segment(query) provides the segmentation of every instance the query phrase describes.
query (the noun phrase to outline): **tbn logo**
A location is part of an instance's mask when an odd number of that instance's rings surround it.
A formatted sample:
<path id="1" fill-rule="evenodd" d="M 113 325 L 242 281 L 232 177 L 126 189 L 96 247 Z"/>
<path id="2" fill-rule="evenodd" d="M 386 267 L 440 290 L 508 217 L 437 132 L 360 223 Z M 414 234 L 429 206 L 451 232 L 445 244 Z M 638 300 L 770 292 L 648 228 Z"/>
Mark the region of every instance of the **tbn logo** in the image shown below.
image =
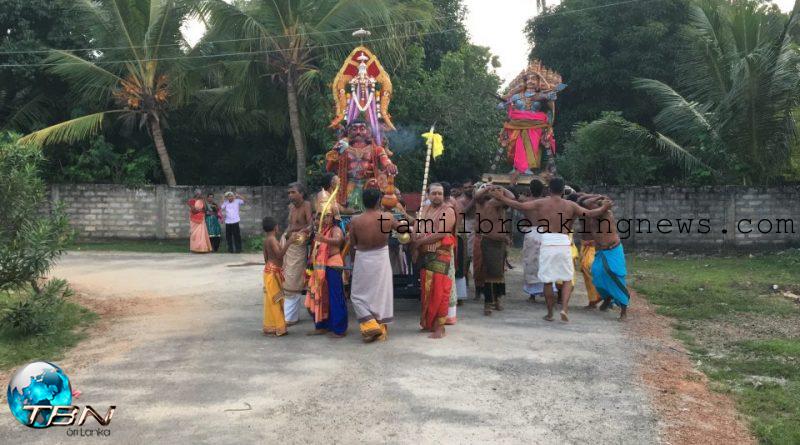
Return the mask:
<path id="1" fill-rule="evenodd" d="M 77 421 L 77 426 L 83 426 L 89 416 L 93 417 L 100 425 L 105 426 L 109 425 L 117 406 L 110 406 L 106 412 L 105 416 L 101 416 L 95 409 L 88 405 L 81 411 L 80 407 L 72 405 L 66 406 L 36 405 L 26 405 L 22 408 L 31 412 L 30 416 L 28 420 L 28 425 L 32 425 L 37 420 L 37 416 L 44 416 L 48 411 L 50 414 L 45 427 L 56 426 L 74 426 Z M 80 412 L 80 416 L 76 415 Z"/>

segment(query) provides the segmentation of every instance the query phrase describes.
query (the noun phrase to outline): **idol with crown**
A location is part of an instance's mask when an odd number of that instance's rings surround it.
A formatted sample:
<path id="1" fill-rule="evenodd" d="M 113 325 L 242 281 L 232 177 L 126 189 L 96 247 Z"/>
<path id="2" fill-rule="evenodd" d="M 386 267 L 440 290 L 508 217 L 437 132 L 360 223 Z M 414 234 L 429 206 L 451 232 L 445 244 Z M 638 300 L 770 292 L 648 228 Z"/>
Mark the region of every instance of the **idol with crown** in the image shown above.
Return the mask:
<path id="1" fill-rule="evenodd" d="M 394 186 L 394 177 L 397 173 L 397 166 L 390 160 L 392 153 L 388 150 L 383 132 L 394 130 L 388 109 L 392 93 L 392 86 L 390 78 L 375 55 L 364 46 L 358 46 L 350 54 L 332 83 L 332 89 L 335 105 L 335 117 L 329 126 L 336 131 L 338 141 L 326 155 L 326 170 L 337 174 L 340 183 L 337 198 L 342 213 L 360 213 L 364 208 L 361 196 L 363 189 L 373 187 L 385 193 L 383 204 L 389 210 L 396 205 Z"/>

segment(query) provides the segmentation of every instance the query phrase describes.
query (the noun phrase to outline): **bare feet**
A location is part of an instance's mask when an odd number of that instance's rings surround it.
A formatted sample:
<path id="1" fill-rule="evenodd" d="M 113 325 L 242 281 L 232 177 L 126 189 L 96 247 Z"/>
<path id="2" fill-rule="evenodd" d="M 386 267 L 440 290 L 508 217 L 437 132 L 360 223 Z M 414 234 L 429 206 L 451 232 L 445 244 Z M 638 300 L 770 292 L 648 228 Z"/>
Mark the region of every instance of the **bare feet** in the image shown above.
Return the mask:
<path id="1" fill-rule="evenodd" d="M 337 334 L 333 332 L 329 332 L 328 335 L 331 338 L 337 339 L 344 338 L 346 335 L 346 333 L 342 334 Z"/>
<path id="2" fill-rule="evenodd" d="M 445 328 L 444 324 L 437 324 L 437 326 L 433 332 L 429 336 L 429 338 L 435 339 L 439 339 L 445 337 Z"/>
<path id="3" fill-rule="evenodd" d="M 627 306 L 622 306 L 621 309 L 620 318 L 619 316 L 619 321 L 626 321 L 627 319 Z"/>
<path id="4" fill-rule="evenodd" d="M 498 298 L 495 303 L 495 310 L 499 311 L 503 311 L 504 309 L 503 304 L 502 306 L 501 300 L 502 299 Z"/>
<path id="5" fill-rule="evenodd" d="M 597 309 L 597 303 L 599 302 L 589 302 L 584 308 L 584 309 L 589 310 L 593 310 Z"/>
<path id="6" fill-rule="evenodd" d="M 543 317 L 543 320 L 550 322 L 552 322 L 554 320 L 552 314 L 547 314 L 547 315 Z"/>
<path id="7" fill-rule="evenodd" d="M 568 314 L 564 311 L 560 311 L 560 317 L 562 322 L 569 322 Z"/>
<path id="8" fill-rule="evenodd" d="M 316 329 L 308 333 L 305 335 L 310 336 L 325 335 L 329 331 L 326 329 Z"/>

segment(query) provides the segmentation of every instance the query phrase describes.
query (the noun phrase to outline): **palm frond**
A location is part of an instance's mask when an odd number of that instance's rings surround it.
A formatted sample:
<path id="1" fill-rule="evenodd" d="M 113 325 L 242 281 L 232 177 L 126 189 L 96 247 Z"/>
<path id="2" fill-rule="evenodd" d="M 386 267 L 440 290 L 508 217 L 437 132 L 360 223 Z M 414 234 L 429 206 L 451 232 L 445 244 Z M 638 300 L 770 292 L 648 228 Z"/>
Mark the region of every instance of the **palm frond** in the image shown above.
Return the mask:
<path id="1" fill-rule="evenodd" d="M 690 140 L 701 134 L 710 134 L 717 139 L 715 124 L 710 121 L 710 106 L 696 102 L 689 101 L 669 86 L 660 81 L 651 79 L 634 79 L 632 83 L 634 88 L 642 90 L 649 94 L 660 107 L 659 113 L 655 116 L 654 121 L 659 130 L 665 133 L 677 136 L 684 141 Z"/>
<path id="2" fill-rule="evenodd" d="M 700 168 L 706 169 L 713 173 L 718 175 L 718 172 L 699 158 L 670 138 L 660 133 L 656 132 L 654 137 L 651 136 L 651 140 L 655 143 L 656 148 L 662 152 L 667 154 L 675 161 L 681 163 L 685 171 L 690 172 Z"/>
<path id="3" fill-rule="evenodd" d="M 101 103 L 109 98 L 111 90 L 122 81 L 122 78 L 97 64 L 91 62 L 68 52 L 60 50 L 52 50 L 44 63 L 53 64 L 48 69 L 48 71 L 62 78 L 68 82 L 76 96 L 85 100 L 93 100 Z"/>
<path id="4" fill-rule="evenodd" d="M 53 106 L 52 102 L 43 94 L 39 94 L 27 102 L 12 114 L 7 120 L 4 126 L 9 129 L 20 130 L 30 130 L 41 126 L 50 119 L 51 113 Z"/>
<path id="5" fill-rule="evenodd" d="M 62 143 L 73 143 L 85 140 L 90 137 L 96 135 L 101 131 L 105 116 L 112 113 L 124 113 L 124 110 L 116 110 L 97 113 L 69 120 L 37 131 L 29 134 L 19 140 L 23 143 L 29 143 L 40 146 Z"/>

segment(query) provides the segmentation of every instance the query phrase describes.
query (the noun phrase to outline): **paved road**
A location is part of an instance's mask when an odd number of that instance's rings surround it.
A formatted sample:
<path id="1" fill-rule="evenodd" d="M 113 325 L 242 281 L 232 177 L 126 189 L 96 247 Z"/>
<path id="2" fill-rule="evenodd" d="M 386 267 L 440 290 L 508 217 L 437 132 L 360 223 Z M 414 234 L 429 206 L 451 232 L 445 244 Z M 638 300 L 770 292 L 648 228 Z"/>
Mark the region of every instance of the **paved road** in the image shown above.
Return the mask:
<path id="1" fill-rule="evenodd" d="M 108 253 L 66 254 L 54 274 L 68 279 L 79 291 L 90 292 L 109 308 L 127 314 L 59 361 L 83 395 L 76 403 L 97 406 L 117 405 L 109 439 L 92 439 L 93 443 L 233 443 L 379 443 L 657 443 L 657 424 L 644 389 L 632 383 L 634 349 L 611 314 L 585 313 L 578 307 L 586 303 L 583 294 L 576 296 L 571 324 L 547 323 L 541 320 L 545 306 L 526 302 L 520 292 L 513 292 L 504 312 L 484 317 L 481 304 L 472 300 L 460 308 L 458 326 L 449 327 L 447 339 L 432 341 L 418 331 L 418 301 L 398 301 L 388 343 L 363 345 L 351 320 L 350 335 L 340 340 L 302 335 L 312 327 L 308 318 L 291 329 L 291 335 L 278 339 L 261 336 L 261 269 L 258 256 Z M 66 428 L 35 430 L 22 427 L 7 413 L 0 417 L 0 443 L 83 443 L 87 438 L 68 437 Z M 509 271 L 509 289 L 519 289 L 521 270 Z"/>

